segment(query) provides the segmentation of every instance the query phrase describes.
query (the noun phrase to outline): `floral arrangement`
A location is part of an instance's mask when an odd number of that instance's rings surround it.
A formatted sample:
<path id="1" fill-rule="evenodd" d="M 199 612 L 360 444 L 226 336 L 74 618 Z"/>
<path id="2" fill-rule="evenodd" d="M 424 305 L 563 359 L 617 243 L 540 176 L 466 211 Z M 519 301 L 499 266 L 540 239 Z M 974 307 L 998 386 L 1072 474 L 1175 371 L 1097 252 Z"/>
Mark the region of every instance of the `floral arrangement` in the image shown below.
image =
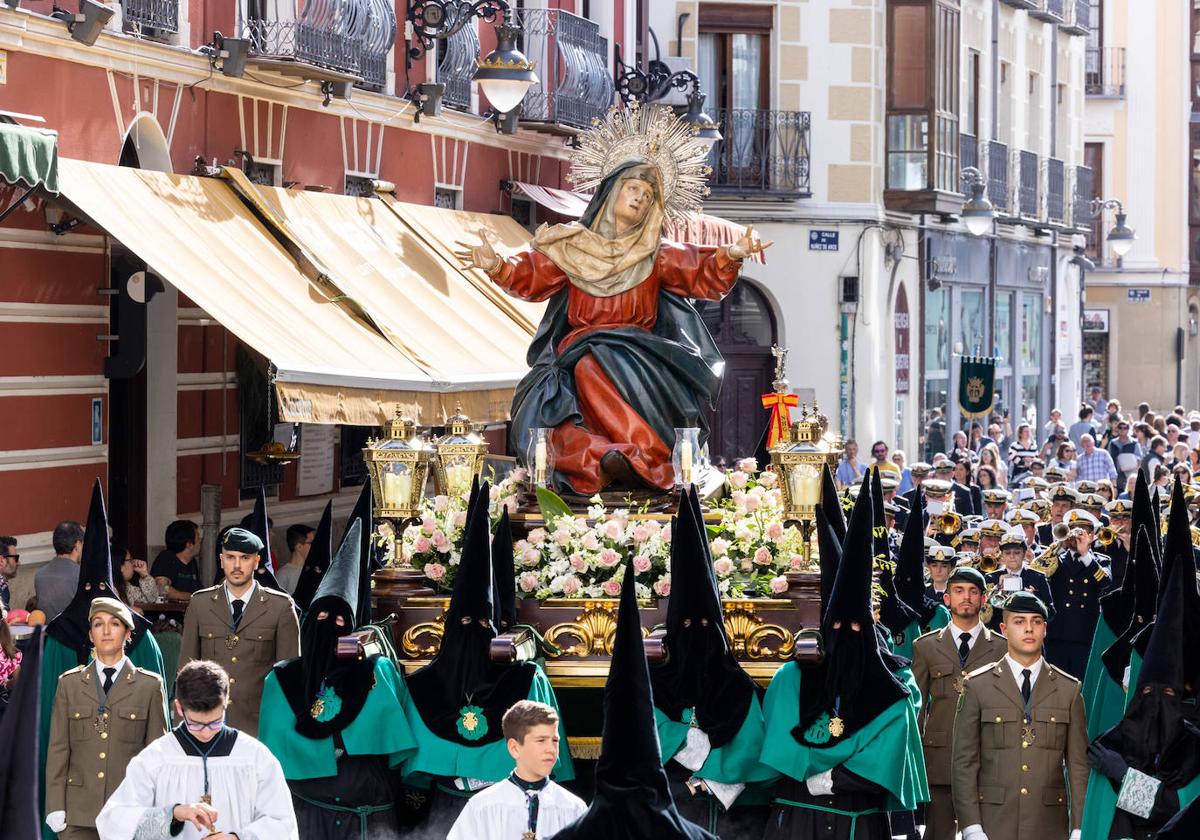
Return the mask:
<path id="1" fill-rule="evenodd" d="M 421 520 L 406 527 L 401 535 L 399 559 L 424 573 L 426 578 L 436 586 L 437 591 L 450 592 L 460 561 L 467 515 L 468 494 L 452 496 L 439 494 L 423 501 Z M 524 469 L 517 469 L 502 480 L 493 484 L 490 489 L 489 515 L 493 523 L 498 520 L 502 508 L 506 508 L 510 514 L 515 513 L 518 507 L 517 493 L 528 475 Z"/>

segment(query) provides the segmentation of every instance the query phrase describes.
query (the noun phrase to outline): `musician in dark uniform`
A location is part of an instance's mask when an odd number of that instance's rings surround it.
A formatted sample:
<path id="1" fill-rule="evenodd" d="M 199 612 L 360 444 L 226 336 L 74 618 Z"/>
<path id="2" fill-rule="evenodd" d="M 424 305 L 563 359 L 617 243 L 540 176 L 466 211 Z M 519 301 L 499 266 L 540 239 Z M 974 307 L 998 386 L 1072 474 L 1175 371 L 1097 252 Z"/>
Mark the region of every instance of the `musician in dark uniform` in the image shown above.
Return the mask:
<path id="1" fill-rule="evenodd" d="M 1129 556 L 1132 530 L 1132 500 L 1117 499 L 1105 504 L 1105 511 L 1109 518 L 1109 525 L 1116 534 L 1116 538 L 1105 550 L 1111 560 L 1111 574 L 1114 581 L 1122 581 Z"/>
<path id="2" fill-rule="evenodd" d="M 955 551 L 946 545 L 934 544 L 927 549 L 926 563 L 930 582 L 926 587 L 926 596 L 940 603 L 948 585 L 948 579 L 955 566 Z"/>
<path id="3" fill-rule="evenodd" d="M 955 501 L 954 510 L 962 515 L 972 515 L 977 513 L 970 489 L 953 478 L 955 463 L 944 456 L 940 459 L 935 459 L 933 467 L 936 478 L 950 483 Z"/>
<path id="4" fill-rule="evenodd" d="M 1051 514 L 1050 522 L 1042 524 L 1038 529 L 1038 543 L 1044 546 L 1048 546 L 1054 542 L 1053 531 L 1054 525 L 1063 523 L 1065 515 L 1076 506 L 1077 494 L 1072 488 L 1065 484 L 1056 484 L 1050 492 Z"/>
<path id="5" fill-rule="evenodd" d="M 1000 555 L 1001 567 L 995 571 L 985 575 L 990 601 L 998 599 L 1001 606 L 1014 592 L 1023 591 L 1033 593 L 1044 603 L 1051 619 L 1055 614 L 1049 581 L 1044 574 L 1028 566 L 1026 562 L 1028 544 L 1022 530 L 1014 527 L 1000 540 Z M 993 604 L 992 616 L 984 623 L 995 632 L 999 632 L 1002 619 L 1002 609 Z"/>
<path id="6" fill-rule="evenodd" d="M 1050 574 L 1050 587 L 1056 611 L 1047 633 L 1047 656 L 1051 662 L 1079 679 L 1083 678 L 1090 652 L 1091 642 L 1099 616 L 1100 597 L 1106 593 L 1112 584 L 1109 558 L 1092 550 L 1092 545 L 1099 523 L 1092 515 L 1082 509 L 1071 509 L 1063 520 L 1071 530 L 1056 556 L 1058 568 Z"/>
<path id="7" fill-rule="evenodd" d="M 985 515 L 989 519 L 1004 520 L 1012 497 L 1010 492 L 1002 488 L 990 488 L 982 491 L 982 497 Z"/>
<path id="8" fill-rule="evenodd" d="M 909 465 L 909 470 L 914 487 L 901 495 L 907 502 L 910 511 L 915 504 L 916 496 L 923 483 L 930 475 L 932 471 L 932 467 L 928 463 L 922 462 L 917 462 Z"/>
<path id="9" fill-rule="evenodd" d="M 1009 511 L 1006 520 L 1011 528 L 1019 528 L 1024 534 L 1027 546 L 1031 549 L 1038 547 L 1038 528 L 1041 523 L 1040 517 L 1033 510 L 1020 508 Z"/>

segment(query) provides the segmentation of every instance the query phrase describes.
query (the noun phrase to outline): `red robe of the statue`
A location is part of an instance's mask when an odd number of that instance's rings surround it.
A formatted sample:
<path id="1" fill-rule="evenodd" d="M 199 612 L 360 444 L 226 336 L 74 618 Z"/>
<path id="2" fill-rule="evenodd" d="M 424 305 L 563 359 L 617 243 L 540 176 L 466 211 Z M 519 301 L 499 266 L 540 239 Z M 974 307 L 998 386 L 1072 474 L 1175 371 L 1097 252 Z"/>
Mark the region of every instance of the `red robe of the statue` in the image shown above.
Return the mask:
<path id="1" fill-rule="evenodd" d="M 508 259 L 492 275 L 492 280 L 512 295 L 530 301 L 544 301 L 565 287 L 569 289 L 568 320 L 572 330 L 556 349 L 559 354 L 586 333 L 601 330 L 634 327 L 650 331 L 655 326 L 660 288 L 693 299 L 721 300 L 738 278 L 742 262 L 729 257 L 726 249 L 685 245 L 663 240 L 648 279 L 631 289 L 609 297 L 596 297 L 575 287 L 557 265 L 539 251 L 526 250 Z M 612 448 L 622 453 L 642 479 L 657 488 L 671 489 L 674 479 L 671 464 L 672 444 L 662 440 L 655 431 L 623 398 L 591 353 L 584 354 L 576 365 L 574 374 L 578 401 L 585 428 L 566 421 L 553 431 L 550 442 L 557 452 L 554 469 L 568 478 L 576 491 L 582 494 L 596 493 L 605 485 L 599 459 Z"/>

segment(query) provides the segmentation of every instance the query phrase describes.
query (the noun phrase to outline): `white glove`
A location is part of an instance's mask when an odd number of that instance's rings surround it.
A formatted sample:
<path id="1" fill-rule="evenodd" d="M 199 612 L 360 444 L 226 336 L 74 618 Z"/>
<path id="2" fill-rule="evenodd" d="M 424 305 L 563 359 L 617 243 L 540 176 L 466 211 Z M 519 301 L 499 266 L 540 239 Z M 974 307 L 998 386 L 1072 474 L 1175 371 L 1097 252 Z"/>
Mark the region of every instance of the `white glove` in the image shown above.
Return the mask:
<path id="1" fill-rule="evenodd" d="M 1122 680 L 1122 687 L 1125 692 L 1128 692 L 1129 685 L 1131 674 L 1131 666 L 1126 666 L 1123 673 Z"/>
<path id="2" fill-rule="evenodd" d="M 974 824 L 968 826 L 962 830 L 962 840 L 989 840 L 983 830 L 981 824 Z M 1078 838 L 1072 838 L 1072 840 L 1078 840 Z"/>
<path id="3" fill-rule="evenodd" d="M 60 833 L 66 829 L 66 815 L 64 810 L 50 812 L 45 819 L 46 824 L 54 833 Z"/>
<path id="4" fill-rule="evenodd" d="M 688 729 L 685 744 L 673 757 L 678 763 L 687 769 L 696 772 L 703 766 L 711 750 L 709 738 L 703 731 L 694 727 Z"/>
<path id="5" fill-rule="evenodd" d="M 807 778 L 805 781 L 806 786 L 810 794 L 814 796 L 832 795 L 833 789 L 832 770 L 828 770 Z"/>
<path id="6" fill-rule="evenodd" d="M 728 812 L 733 803 L 744 789 L 746 785 L 740 784 L 726 784 L 715 782 L 711 780 L 705 780 L 704 782 L 710 793 L 718 799 Z"/>
<path id="7" fill-rule="evenodd" d="M 1081 840 L 1081 829 L 1073 829 L 1069 837 L 1069 840 Z"/>

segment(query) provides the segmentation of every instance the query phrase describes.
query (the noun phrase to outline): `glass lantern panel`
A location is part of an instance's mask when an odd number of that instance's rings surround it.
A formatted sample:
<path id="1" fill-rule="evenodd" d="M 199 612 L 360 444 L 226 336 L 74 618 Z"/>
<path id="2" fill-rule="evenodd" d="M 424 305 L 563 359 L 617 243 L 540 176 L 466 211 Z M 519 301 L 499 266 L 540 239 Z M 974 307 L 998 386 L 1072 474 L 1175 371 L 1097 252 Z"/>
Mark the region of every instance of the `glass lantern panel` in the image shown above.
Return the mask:
<path id="1" fill-rule="evenodd" d="M 393 461 L 387 463 L 381 473 L 381 489 L 383 497 L 383 507 L 389 509 L 410 508 L 413 492 L 413 472 L 408 463 Z"/>
<path id="2" fill-rule="evenodd" d="M 445 466 L 446 492 L 450 495 L 455 495 L 469 491 L 472 483 L 473 473 L 471 459 L 463 454 L 451 458 Z"/>

